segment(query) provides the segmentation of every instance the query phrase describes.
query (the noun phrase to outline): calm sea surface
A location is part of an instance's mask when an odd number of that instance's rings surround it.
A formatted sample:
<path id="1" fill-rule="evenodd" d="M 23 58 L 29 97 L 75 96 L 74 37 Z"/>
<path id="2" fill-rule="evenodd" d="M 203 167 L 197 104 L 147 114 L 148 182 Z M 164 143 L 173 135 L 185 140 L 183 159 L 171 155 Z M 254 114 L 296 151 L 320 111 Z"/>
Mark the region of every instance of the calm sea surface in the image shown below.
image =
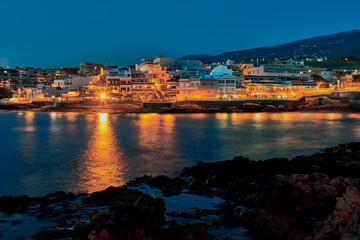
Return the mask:
<path id="1" fill-rule="evenodd" d="M 360 113 L 245 113 L 223 114 L 180 114 L 172 115 L 150 114 L 137 114 L 115 115 L 104 113 L 85 114 L 73 113 L 1 112 L 0 114 L 0 195 L 14 195 L 27 194 L 33 196 L 42 195 L 60 190 L 78 192 L 91 192 L 104 189 L 109 186 L 119 186 L 134 177 L 146 174 L 155 176 L 162 174 L 171 175 L 185 167 L 194 165 L 199 161 L 210 162 L 231 159 L 239 154 L 256 160 L 274 157 L 293 157 L 300 154 L 310 154 L 326 147 L 347 142 L 360 140 Z"/>

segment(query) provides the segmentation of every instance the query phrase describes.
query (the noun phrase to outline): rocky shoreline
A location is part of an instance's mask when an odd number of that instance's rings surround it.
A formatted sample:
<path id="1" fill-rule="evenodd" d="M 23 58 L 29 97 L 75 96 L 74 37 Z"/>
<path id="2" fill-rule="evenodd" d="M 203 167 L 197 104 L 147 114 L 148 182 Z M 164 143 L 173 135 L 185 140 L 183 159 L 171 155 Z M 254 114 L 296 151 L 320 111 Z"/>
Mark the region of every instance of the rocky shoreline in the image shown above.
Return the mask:
<path id="1" fill-rule="evenodd" d="M 358 101 L 346 102 L 341 102 L 338 100 L 332 100 L 324 96 L 301 101 L 290 101 L 283 100 L 278 102 L 274 101 L 259 100 L 246 102 L 247 101 L 235 101 L 211 102 L 207 101 L 201 102 L 181 102 L 173 104 L 168 103 L 168 106 L 165 107 L 160 104 L 154 103 L 149 107 L 145 107 L 140 103 L 135 103 L 131 102 L 125 103 L 116 103 L 95 105 L 90 103 L 63 103 L 55 105 L 42 102 L 23 104 L 0 104 L 0 110 L 14 110 L 27 111 L 50 112 L 76 112 L 87 113 L 96 112 L 119 113 L 161 113 L 165 114 L 182 113 L 227 113 L 250 112 L 275 112 L 298 111 L 315 111 L 346 112 L 359 112 Z"/>
<path id="2" fill-rule="evenodd" d="M 353 142 L 329 148 L 309 156 L 297 156 L 290 160 L 286 158 L 274 158 L 262 161 L 253 161 L 239 156 L 232 160 L 209 163 L 200 162 L 195 166 L 184 169 L 172 178 L 165 176 L 145 176 L 133 179 L 122 187 L 110 187 L 106 190 L 89 194 L 78 194 L 59 192 L 40 197 L 18 196 L 0 196 L 0 229 L 4 239 L 9 239 L 8 229 L 23 226 L 25 222 L 20 216 L 27 216 L 45 223 L 35 232 L 25 232 L 24 236 L 34 239 L 75 239 L 79 240 L 112 239 L 308 239 L 360 239 L 360 181 L 359 177 L 360 165 L 360 142 Z M 195 202 L 194 206 L 178 207 L 191 201 Z"/>

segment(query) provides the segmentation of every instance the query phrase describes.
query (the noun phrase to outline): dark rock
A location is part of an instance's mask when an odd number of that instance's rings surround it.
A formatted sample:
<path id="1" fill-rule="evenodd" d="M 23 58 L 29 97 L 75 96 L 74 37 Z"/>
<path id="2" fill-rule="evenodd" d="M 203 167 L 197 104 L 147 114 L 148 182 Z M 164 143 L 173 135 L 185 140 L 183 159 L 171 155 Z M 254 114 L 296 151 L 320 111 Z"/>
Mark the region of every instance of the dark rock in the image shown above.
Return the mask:
<path id="1" fill-rule="evenodd" d="M 103 191 L 93 193 L 89 196 L 84 198 L 81 202 L 88 204 L 99 204 L 97 205 L 108 203 L 121 201 L 122 202 L 130 202 L 134 203 L 142 194 L 141 192 L 137 190 L 133 190 L 125 187 L 110 187 Z"/>
<path id="2" fill-rule="evenodd" d="M 338 198 L 335 209 L 332 215 L 327 218 L 323 227 L 317 234 L 315 237 L 317 239 L 329 239 L 330 235 L 334 239 L 353 239 L 353 233 L 358 237 L 360 233 L 359 223 L 360 223 L 359 217 L 360 211 L 360 197 L 359 190 L 351 185 L 347 187 L 346 191 L 343 196 Z"/>
<path id="3" fill-rule="evenodd" d="M 279 111 L 286 111 L 286 107 L 284 105 L 280 105 L 277 107 Z"/>
<path id="4" fill-rule="evenodd" d="M 165 195 L 170 196 L 168 195 L 178 194 L 184 187 L 188 185 L 188 182 L 180 178 L 170 178 L 166 176 L 158 176 L 156 177 L 150 178 L 148 182 L 149 186 L 159 188 Z"/>
<path id="5" fill-rule="evenodd" d="M 224 111 L 227 112 L 231 112 L 229 113 L 234 112 L 243 112 L 243 110 L 236 107 L 232 107 L 228 108 Z"/>
<path id="6" fill-rule="evenodd" d="M 181 240 L 185 239 L 198 240 L 202 240 L 209 239 L 210 236 L 207 232 L 207 228 L 205 224 L 200 223 L 198 224 L 184 224 L 180 226 L 179 225 L 171 226 L 168 230 L 167 228 L 166 234 L 164 238 L 165 239 Z"/>
<path id="7" fill-rule="evenodd" d="M 104 227 L 106 223 L 110 218 L 111 217 L 109 213 L 98 211 L 100 210 L 94 210 L 91 215 L 90 220 L 91 218 L 91 222 L 97 226 Z"/>
<path id="8" fill-rule="evenodd" d="M 68 229 L 56 228 L 54 229 L 48 229 L 42 230 L 38 232 L 31 236 L 32 239 L 39 240 L 45 240 L 62 239 L 72 237 L 73 231 L 72 229 Z"/>
<path id="9" fill-rule="evenodd" d="M 19 207 L 17 203 L 12 196 L 4 196 L 0 197 L 0 208 L 2 212 L 10 214 L 13 213 L 17 212 Z"/>
<path id="10" fill-rule="evenodd" d="M 176 217 L 185 218 L 189 218 L 194 217 L 194 215 L 190 213 L 183 212 L 171 211 L 172 212 L 167 212 L 166 214 L 167 216 Z"/>
<path id="11" fill-rule="evenodd" d="M 46 197 L 51 198 L 56 198 L 64 196 L 66 193 L 64 191 L 60 191 L 58 192 L 57 192 L 46 195 Z"/>
<path id="12" fill-rule="evenodd" d="M 93 225 L 92 227 L 92 225 L 85 222 L 77 222 L 74 228 L 73 235 L 73 239 L 87 239 L 87 235 L 92 232 Z"/>
<path id="13" fill-rule="evenodd" d="M 96 210 L 91 214 L 91 224 L 79 223 L 75 225 L 73 237 L 75 239 L 165 239 L 184 239 L 183 236 L 201 237 L 197 239 L 206 239 L 201 236 L 207 236 L 206 228 L 199 228 L 192 225 L 184 227 L 175 226 L 171 229 L 164 229 L 163 226 L 166 223 L 165 218 L 165 205 L 164 200 L 152 197 L 150 195 L 144 194 L 138 191 L 129 189 L 124 186 L 119 188 L 109 188 L 103 191 L 92 194 L 83 200 L 83 204 L 92 203 L 100 204 L 105 203 L 111 205 L 109 212 L 103 212 Z M 160 183 L 161 178 L 155 178 L 154 184 L 167 184 L 169 179 L 162 183 Z M 135 181 L 138 183 L 145 179 L 150 180 L 154 179 L 150 177 Z M 181 235 L 177 236 L 174 232 L 178 232 L 181 228 Z M 176 182 L 180 179 L 172 179 Z"/>
<path id="14" fill-rule="evenodd" d="M 263 108 L 262 107 L 260 104 L 252 103 L 244 103 L 242 106 L 243 111 L 248 112 L 254 112 L 259 111 Z"/>
<path id="15" fill-rule="evenodd" d="M 22 223 L 22 221 L 20 220 L 13 220 L 10 222 L 14 225 Z"/>
<path id="16" fill-rule="evenodd" d="M 272 105 L 267 105 L 265 109 L 267 112 L 273 112 L 277 111 L 277 110 L 276 106 Z"/>
<path id="17" fill-rule="evenodd" d="M 110 240 L 111 238 L 110 234 L 106 231 L 108 230 L 102 229 L 104 230 L 101 230 L 99 234 L 98 234 L 94 231 L 88 234 L 88 236 L 87 236 L 89 240 Z M 136 238 L 134 239 L 145 239 L 145 236 L 142 236 L 136 235 L 136 237 L 139 237 L 141 238 Z M 141 237 L 144 237 L 142 238 Z"/>
<path id="18" fill-rule="evenodd" d="M 42 207 L 47 207 L 52 204 L 52 201 L 49 197 L 45 196 L 45 197 L 40 198 L 39 203 L 41 208 Z"/>

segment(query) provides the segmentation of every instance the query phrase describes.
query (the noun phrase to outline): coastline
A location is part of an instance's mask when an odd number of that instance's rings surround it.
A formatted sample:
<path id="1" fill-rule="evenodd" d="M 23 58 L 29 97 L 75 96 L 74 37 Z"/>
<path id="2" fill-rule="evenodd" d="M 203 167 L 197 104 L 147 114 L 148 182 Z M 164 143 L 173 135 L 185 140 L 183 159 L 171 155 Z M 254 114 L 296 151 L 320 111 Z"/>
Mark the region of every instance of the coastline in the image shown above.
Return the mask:
<path id="1" fill-rule="evenodd" d="M 220 108 L 216 106 L 203 107 L 196 104 L 172 104 L 167 107 L 153 106 L 145 108 L 140 103 L 118 103 L 120 104 L 102 105 L 68 104 L 62 104 L 58 106 L 53 105 L 35 104 L 0 104 L 0 110 L 21 111 L 48 112 L 66 112 L 89 113 L 97 113 L 101 112 L 118 114 L 127 113 L 161 113 L 165 114 L 188 113 L 230 113 L 253 112 L 330 112 L 353 112 L 355 113 L 360 112 L 360 109 L 352 108 L 349 103 L 329 103 L 321 105 L 312 105 L 304 103 L 304 104 L 289 108 L 282 105 L 277 106 L 269 104 L 262 105 L 255 103 L 246 103 L 241 106 L 235 107 L 237 106 L 224 107 Z"/>
<path id="2" fill-rule="evenodd" d="M 327 148 L 320 152 L 308 156 L 300 155 L 292 159 L 282 158 L 273 158 L 261 161 L 255 161 L 239 156 L 231 160 L 208 163 L 200 162 L 194 166 L 183 169 L 176 177 L 158 176 L 145 176 L 136 178 L 121 187 L 110 187 L 105 190 L 88 194 L 78 194 L 59 192 L 40 197 L 17 196 L 19 197 L 5 196 L 0 197 L 1 224 L 11 227 L 27 223 L 19 217 L 23 215 L 31 216 L 39 221 L 52 222 L 35 233 L 27 233 L 34 239 L 61 239 L 65 238 L 82 239 L 183 239 L 187 238 L 196 239 L 270 239 L 344 239 L 360 233 L 360 229 L 357 223 L 360 209 L 360 181 L 357 176 L 360 169 L 360 142 L 352 142 Z M 196 205 L 174 208 L 186 203 L 192 200 Z M 7 217 L 14 215 L 20 219 Z M 2 234 L 7 237 L 6 229 Z"/>

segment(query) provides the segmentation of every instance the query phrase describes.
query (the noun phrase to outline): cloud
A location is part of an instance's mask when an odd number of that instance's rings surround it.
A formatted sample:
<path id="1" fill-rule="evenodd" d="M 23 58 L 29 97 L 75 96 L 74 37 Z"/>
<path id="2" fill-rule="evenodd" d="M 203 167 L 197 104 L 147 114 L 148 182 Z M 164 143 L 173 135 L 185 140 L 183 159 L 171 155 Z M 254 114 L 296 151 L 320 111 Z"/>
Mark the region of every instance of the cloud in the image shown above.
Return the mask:
<path id="1" fill-rule="evenodd" d="M 3 57 L 1 58 L 0 59 L 0 66 L 4 68 L 8 67 L 9 65 L 9 60 L 7 58 Z"/>

